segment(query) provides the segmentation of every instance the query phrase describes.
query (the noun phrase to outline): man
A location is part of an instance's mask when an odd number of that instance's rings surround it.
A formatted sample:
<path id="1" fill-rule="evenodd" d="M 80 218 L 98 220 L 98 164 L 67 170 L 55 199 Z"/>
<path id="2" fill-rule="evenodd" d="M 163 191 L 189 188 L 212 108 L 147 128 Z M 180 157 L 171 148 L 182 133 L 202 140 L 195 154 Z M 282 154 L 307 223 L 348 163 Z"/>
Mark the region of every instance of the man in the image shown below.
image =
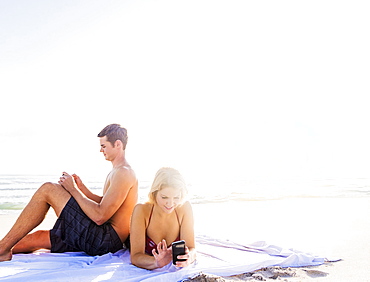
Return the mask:
<path id="1" fill-rule="evenodd" d="M 113 167 L 105 182 L 102 197 L 94 194 L 85 186 L 77 175 L 70 175 L 64 172 L 60 179 L 58 184 L 48 182 L 42 185 L 35 193 L 9 232 L 0 242 L 0 261 L 11 260 L 13 253 L 32 252 L 41 248 L 49 249 L 53 252 L 83 251 L 90 255 L 100 255 L 110 252 L 115 252 L 122 248 L 125 241 L 128 237 L 130 220 L 133 209 L 137 202 L 138 196 L 138 182 L 134 172 L 126 160 L 125 155 L 125 150 L 127 142 L 127 130 L 118 124 L 112 124 L 105 127 L 99 134 L 101 150 L 107 160 L 111 162 Z M 58 218 L 52 230 L 42 230 L 27 234 L 42 222 L 51 205 Z"/>

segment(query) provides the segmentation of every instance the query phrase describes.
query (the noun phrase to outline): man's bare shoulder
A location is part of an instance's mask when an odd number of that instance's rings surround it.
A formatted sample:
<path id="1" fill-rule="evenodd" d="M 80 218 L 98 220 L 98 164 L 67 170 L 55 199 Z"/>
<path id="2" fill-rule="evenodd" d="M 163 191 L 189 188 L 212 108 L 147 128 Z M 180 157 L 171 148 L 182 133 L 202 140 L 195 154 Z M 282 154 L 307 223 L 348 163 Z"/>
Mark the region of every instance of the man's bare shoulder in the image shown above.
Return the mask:
<path id="1" fill-rule="evenodd" d="M 136 192 L 138 188 L 138 181 L 136 177 L 135 172 L 128 166 L 122 166 L 115 168 L 111 171 L 106 180 L 103 193 L 105 194 L 107 191 L 112 189 L 115 190 L 120 189 L 118 190 L 134 189 Z"/>
<path id="2" fill-rule="evenodd" d="M 110 180 L 112 181 L 116 179 L 128 181 L 135 181 L 137 180 L 136 175 L 133 169 L 129 166 L 124 165 L 126 166 L 121 166 L 114 168 L 111 172 L 109 176 Z"/>

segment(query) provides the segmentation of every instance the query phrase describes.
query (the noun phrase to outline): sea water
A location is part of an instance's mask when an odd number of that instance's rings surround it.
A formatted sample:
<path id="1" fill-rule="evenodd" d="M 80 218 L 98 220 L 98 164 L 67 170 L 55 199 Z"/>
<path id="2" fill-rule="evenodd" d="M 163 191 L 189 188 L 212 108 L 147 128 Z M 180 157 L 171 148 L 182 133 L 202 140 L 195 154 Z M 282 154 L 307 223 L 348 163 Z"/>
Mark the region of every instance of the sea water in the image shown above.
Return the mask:
<path id="1" fill-rule="evenodd" d="M 224 239 L 244 244 L 263 241 L 276 245 L 320 254 L 331 255 L 332 250 L 337 250 L 336 245 L 341 246 L 344 234 L 351 236 L 357 232 L 356 222 L 361 222 L 360 218 L 368 214 L 368 205 L 370 197 L 370 179 L 347 178 L 343 179 L 256 179 L 236 180 L 220 182 L 208 180 L 204 181 L 188 181 L 188 187 L 189 193 L 188 197 L 193 207 L 195 234 Z M 39 187 L 45 182 L 57 182 L 60 175 L 0 175 L 0 216 L 15 215 L 19 214 Z M 93 193 L 101 195 L 105 179 L 96 179 L 96 176 L 84 176 L 82 180 Z M 152 181 L 139 178 L 139 202 L 146 202 Z M 48 229 L 52 227 L 51 223 L 46 221 L 44 228 Z M 52 211 L 49 216 L 55 216 Z M 342 222 L 347 222 L 345 228 Z M 7 230 L 1 230 L 4 234 Z"/>
<path id="2" fill-rule="evenodd" d="M 353 179 L 347 178 L 345 179 L 258 179 L 234 180 L 219 182 L 206 180 L 188 183 L 188 198 L 192 204 L 201 204 L 240 201 L 254 201 L 275 200 L 291 198 L 323 198 L 370 197 L 370 179 L 366 178 L 360 178 Z M 45 182 L 57 182 L 60 177 L 56 175 L 0 175 L 0 214 L 18 212 L 23 209 L 37 189 Z M 98 180 L 93 177 L 86 177 L 83 181 L 88 188 L 95 194 L 101 195 L 105 179 Z M 151 181 L 143 179 L 139 181 L 139 202 L 145 202 L 150 189 Z"/>

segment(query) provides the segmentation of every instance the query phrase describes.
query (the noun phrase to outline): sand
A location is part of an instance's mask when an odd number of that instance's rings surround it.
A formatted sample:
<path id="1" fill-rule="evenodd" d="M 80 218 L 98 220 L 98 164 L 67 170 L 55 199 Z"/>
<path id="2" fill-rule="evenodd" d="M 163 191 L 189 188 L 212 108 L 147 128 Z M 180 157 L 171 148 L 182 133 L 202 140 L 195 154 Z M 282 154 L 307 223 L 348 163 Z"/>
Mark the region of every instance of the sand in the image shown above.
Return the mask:
<path id="1" fill-rule="evenodd" d="M 202 212 L 203 206 L 194 205 L 194 212 L 196 216 L 196 230 L 201 233 L 206 233 L 214 236 L 228 238 L 238 242 L 249 243 L 257 241 L 266 241 L 271 244 L 303 251 L 326 257 L 330 259 L 341 259 L 341 261 L 330 263 L 315 267 L 294 268 L 284 275 L 277 275 L 284 281 L 304 281 L 308 280 L 321 281 L 370 281 L 370 245 L 369 241 L 370 235 L 370 198 L 295 198 L 280 200 L 208 204 L 206 215 Z M 225 281 L 233 281 L 240 279 L 248 281 L 262 281 L 258 278 L 240 275 L 236 277 L 226 279 Z M 265 281 L 277 281 L 273 278 L 268 278 L 265 271 Z M 202 282 L 201 277 L 193 280 Z M 210 279 L 206 281 L 224 281 Z M 225 214 L 234 215 L 233 218 Z"/>
<path id="2" fill-rule="evenodd" d="M 246 244 L 258 241 L 266 241 L 271 244 L 303 251 L 334 259 L 340 258 L 342 261 L 326 263 L 320 266 L 282 269 L 278 267 L 259 270 L 254 272 L 230 277 L 213 277 L 203 274 L 191 280 L 196 281 L 310 281 L 370 281 L 370 270 L 368 265 L 370 260 L 370 221 L 368 217 L 370 213 L 370 197 L 358 198 L 296 198 L 266 201 L 238 201 L 203 204 L 193 204 L 196 233 L 217 237 L 221 239 L 225 238 Z M 17 212 L 4 215 L 0 215 L 0 238 L 5 235 L 17 218 Z M 51 229 L 56 216 L 50 211 L 44 222 L 37 229 Z"/>

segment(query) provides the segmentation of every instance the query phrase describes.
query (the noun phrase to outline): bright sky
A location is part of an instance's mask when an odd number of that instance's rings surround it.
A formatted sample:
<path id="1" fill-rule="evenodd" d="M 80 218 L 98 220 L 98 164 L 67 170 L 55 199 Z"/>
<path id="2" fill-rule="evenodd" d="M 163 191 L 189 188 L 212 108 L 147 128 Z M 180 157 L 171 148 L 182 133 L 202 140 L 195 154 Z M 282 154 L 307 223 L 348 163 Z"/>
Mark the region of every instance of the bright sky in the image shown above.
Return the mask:
<path id="1" fill-rule="evenodd" d="M 0 128 L 0 173 L 58 174 L 64 170 L 84 175 L 105 176 L 111 167 L 99 152 L 98 132 L 108 123 L 120 123 L 129 130 L 127 157 L 140 177 L 151 180 L 157 169 L 163 166 L 174 166 L 191 178 L 218 179 L 293 177 L 368 177 L 370 156 L 369 111 L 370 44 L 369 33 L 370 20 L 368 1 L 259 1 L 207 0 L 167 1 L 161 0 L 111 1 L 30 1 L 0 1 L 0 91 L 1 95 Z"/>

